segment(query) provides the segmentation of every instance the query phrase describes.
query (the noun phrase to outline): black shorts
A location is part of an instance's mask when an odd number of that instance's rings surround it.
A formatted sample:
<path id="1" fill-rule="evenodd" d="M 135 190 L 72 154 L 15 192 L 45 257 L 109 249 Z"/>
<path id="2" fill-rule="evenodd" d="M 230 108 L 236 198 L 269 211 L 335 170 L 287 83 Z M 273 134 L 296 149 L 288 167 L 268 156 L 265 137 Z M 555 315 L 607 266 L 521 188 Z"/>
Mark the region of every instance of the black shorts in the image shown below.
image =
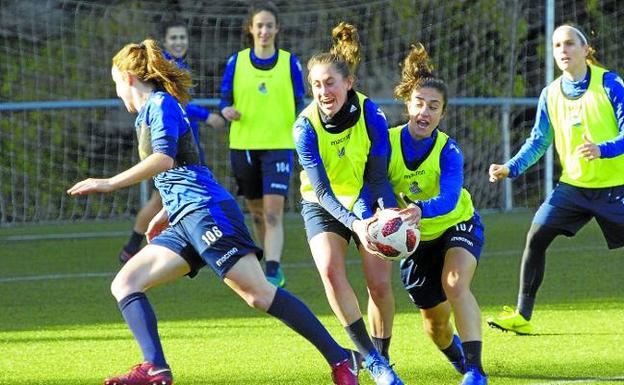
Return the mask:
<path id="1" fill-rule="evenodd" d="M 412 301 L 418 308 L 427 309 L 434 307 L 447 299 L 442 286 L 442 274 L 446 253 L 450 248 L 459 247 L 467 250 L 479 261 L 484 241 L 483 228 L 477 213 L 467 221 L 459 223 L 448 229 L 439 237 L 433 240 L 421 241 L 414 253 L 409 257 L 400 261 L 401 279 L 404 287 L 407 291 Z"/>
<path id="2" fill-rule="evenodd" d="M 237 195 L 242 195 L 249 200 L 261 199 L 265 195 L 273 194 L 287 197 L 294 163 L 294 150 L 285 149 L 273 150 L 236 150 L 234 149 L 230 151 L 230 156 L 233 173 L 237 183 L 238 188 Z"/>
<path id="3" fill-rule="evenodd" d="M 334 217 L 318 203 L 302 200 L 302 205 L 301 214 L 304 220 L 305 228 L 308 241 L 318 234 L 326 232 L 334 233 L 340 236 L 349 242 L 352 237 L 355 239 L 356 245 L 359 244 L 359 240 L 352 231 Z"/>

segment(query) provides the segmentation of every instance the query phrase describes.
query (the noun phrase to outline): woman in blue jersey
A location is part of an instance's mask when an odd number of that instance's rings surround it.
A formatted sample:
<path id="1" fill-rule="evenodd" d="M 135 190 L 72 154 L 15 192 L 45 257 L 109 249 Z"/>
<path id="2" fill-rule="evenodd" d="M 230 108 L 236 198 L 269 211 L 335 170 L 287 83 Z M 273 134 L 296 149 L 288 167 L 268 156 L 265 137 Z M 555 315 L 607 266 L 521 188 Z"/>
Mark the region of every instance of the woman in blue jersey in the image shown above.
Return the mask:
<path id="1" fill-rule="evenodd" d="M 572 236 L 592 218 L 596 218 L 610 249 L 624 247 L 624 155 L 624 83 L 618 75 L 601 67 L 593 56 L 595 52 L 589 44 L 586 36 L 579 28 L 569 25 L 562 25 L 553 32 L 553 56 L 563 74 L 544 89 L 540 95 L 535 123 L 530 136 L 516 155 L 504 164 L 491 164 L 489 170 L 490 182 L 497 182 L 507 177 L 516 178 L 539 160 L 553 141 L 562 167 L 560 181 L 536 213 L 528 233 L 520 270 L 520 283 L 516 309 L 506 306 L 500 315 L 487 318 L 490 326 L 520 334 L 531 334 L 533 330 L 531 320 L 537 293 L 544 276 L 546 250 L 557 235 Z"/>
<path id="2" fill-rule="evenodd" d="M 244 223 L 244 218 L 234 199 L 214 178 L 199 156 L 199 144 L 191 129 L 182 106 L 190 97 L 188 92 L 191 82 L 189 74 L 164 58 L 161 51 L 153 40 L 146 40 L 140 44 L 128 44 L 115 55 L 112 61 L 112 74 L 118 96 L 122 99 L 129 112 L 138 113 L 136 123 L 139 139 L 139 153 L 142 160 L 133 167 L 110 178 L 82 180 L 69 189 L 68 194 L 75 195 L 113 191 L 152 177 L 163 199 L 164 209 L 150 222 L 147 233 L 149 243 L 122 267 L 112 282 L 111 289 L 123 316 L 142 350 L 144 362 L 135 366 L 128 374 L 106 379 L 105 385 L 120 384 L 131 385 L 172 384 L 172 374 L 163 352 L 158 333 L 156 316 L 145 294 L 148 289 L 172 281 L 185 275 L 194 276 L 200 268 L 208 264 L 216 274 L 251 306 L 276 317 L 311 342 L 320 351 L 331 366 L 334 384 L 357 385 L 357 375 L 353 373 L 348 353 L 336 343 L 306 305 L 286 291 L 272 285 L 265 279 L 258 260 L 262 252 L 254 243 Z"/>
<path id="3" fill-rule="evenodd" d="M 149 221 L 162 209 L 162 203 L 160 195 L 157 190 L 153 189 L 150 198 L 137 214 L 131 235 L 119 254 L 118 258 L 121 263 L 124 263 L 140 250 Z M 179 68 L 191 72 L 186 60 L 189 43 L 188 31 L 185 24 L 180 21 L 174 20 L 163 25 L 162 33 L 165 51 L 163 53 L 166 59 L 174 62 Z M 219 114 L 210 113 L 207 109 L 195 104 L 187 103 L 185 107 L 186 113 L 191 125 L 194 134 L 199 138 L 199 123 L 204 122 L 213 127 L 219 129 L 224 128 L 225 122 Z M 200 155 L 203 161 L 204 154 L 201 151 Z"/>
<path id="4" fill-rule="evenodd" d="M 313 102 L 302 111 L 294 126 L 293 133 L 300 162 L 304 169 L 301 174 L 302 211 L 309 245 L 332 309 L 364 358 L 366 364 L 377 384 L 402 384 L 388 364 L 387 358 L 394 315 L 394 300 L 391 288 L 391 263 L 383 260 L 368 252 L 371 247 L 366 231 L 366 219 L 372 216 L 370 203 L 381 199 L 386 207 L 397 207 L 386 173 L 388 144 L 387 123 L 384 115 L 370 99 L 354 90 L 354 69 L 359 61 L 359 43 L 356 27 L 342 22 L 332 32 L 335 44 L 331 51 L 313 56 L 308 63 L 308 78 L 313 94 Z M 345 259 L 349 242 L 355 232 L 358 239 L 369 296 L 368 312 L 376 347 L 367 332 L 359 307 L 356 295 L 347 279 Z M 371 188 L 371 198 L 362 195 L 365 185 Z"/>
<path id="5" fill-rule="evenodd" d="M 222 97 L 220 108 L 222 115 L 231 122 L 229 141 L 232 170 L 238 186 L 238 194 L 244 196 L 246 205 L 252 217 L 252 224 L 256 238 L 264 248 L 266 261 L 266 275 L 270 282 L 282 288 L 285 284 L 285 277 L 280 265 L 284 242 L 283 219 L 284 205 L 288 192 L 293 165 L 294 146 L 291 131 L 296 115 L 303 105 L 304 87 L 301 66 L 296 56 L 289 52 L 276 47 L 276 38 L 280 28 L 277 9 L 269 2 L 252 7 L 244 27 L 253 42 L 252 47 L 236 53 L 228 59 L 221 85 Z"/>
<path id="6" fill-rule="evenodd" d="M 416 251 L 400 263 L 402 282 L 412 301 L 420 310 L 425 330 L 434 343 L 445 355 L 459 373 L 463 375 L 462 385 L 483 385 L 488 382 L 481 363 L 482 332 L 479 306 L 470 287 L 480 256 L 484 240 L 483 228 L 468 191 L 463 186 L 463 156 L 456 142 L 439 129 L 439 123 L 445 114 L 447 103 L 447 88 L 444 81 L 434 75 L 427 52 L 421 43 L 413 46 L 403 63 L 401 80 L 395 89 L 395 96 L 405 102 L 410 120 L 405 124 L 390 129 L 391 153 L 388 170 L 390 182 L 396 195 L 401 196 L 411 209 L 415 218 L 420 218 L 421 241 Z M 451 311 L 454 315 L 455 325 L 459 335 L 455 335 L 450 319 Z"/>

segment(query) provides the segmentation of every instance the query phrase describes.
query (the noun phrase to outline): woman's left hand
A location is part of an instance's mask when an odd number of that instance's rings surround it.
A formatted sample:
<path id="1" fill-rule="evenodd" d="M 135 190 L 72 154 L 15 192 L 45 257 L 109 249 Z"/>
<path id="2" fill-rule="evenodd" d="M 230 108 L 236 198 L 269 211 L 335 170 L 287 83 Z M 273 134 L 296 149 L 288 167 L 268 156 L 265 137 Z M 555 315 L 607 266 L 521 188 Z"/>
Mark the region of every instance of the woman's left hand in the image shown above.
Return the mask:
<path id="1" fill-rule="evenodd" d="M 592 142 L 590 138 L 584 132 L 583 137 L 584 143 L 578 146 L 576 149 L 577 154 L 590 161 L 595 159 L 599 159 L 601 155 L 600 148 L 596 144 Z"/>
<path id="2" fill-rule="evenodd" d="M 97 192 L 109 192 L 114 190 L 112 185 L 110 183 L 110 179 L 100 179 L 91 178 L 83 180 L 77 183 L 66 191 L 70 195 L 84 195 Z"/>

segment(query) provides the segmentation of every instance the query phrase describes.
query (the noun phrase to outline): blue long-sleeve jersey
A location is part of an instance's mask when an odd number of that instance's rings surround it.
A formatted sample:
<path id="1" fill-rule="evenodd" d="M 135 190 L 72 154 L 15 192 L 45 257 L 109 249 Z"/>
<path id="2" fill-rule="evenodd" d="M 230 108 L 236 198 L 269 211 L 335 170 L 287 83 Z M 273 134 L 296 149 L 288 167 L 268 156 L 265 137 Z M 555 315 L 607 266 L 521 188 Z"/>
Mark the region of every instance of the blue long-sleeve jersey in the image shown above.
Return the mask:
<path id="1" fill-rule="evenodd" d="M 200 208 L 209 207 L 218 202 L 226 200 L 233 200 L 232 196 L 215 180 L 211 172 L 200 157 L 201 145 L 195 135 L 188 135 L 190 125 L 183 109 L 174 97 L 165 92 L 156 91 L 151 94 L 149 98 L 138 114 L 135 123 L 140 139 L 139 147 L 145 151 L 145 155 L 152 153 L 160 153 L 168 155 L 176 161 L 175 167 L 154 176 L 154 182 L 161 195 L 163 204 L 168 213 L 170 223 L 174 224 L 185 215 Z"/>
<path id="2" fill-rule="evenodd" d="M 304 108 L 304 101 L 305 89 L 301 64 L 296 56 L 291 53 L 290 58 L 290 69 L 294 98 L 296 115 Z M 228 59 L 221 83 L 221 99 L 219 107 L 220 112 L 224 108 L 234 104 L 233 95 L 233 81 L 238 53 L 235 53 Z M 251 61 L 254 67 L 261 69 L 268 69 L 273 68 L 278 59 L 279 50 L 276 50 L 275 54 L 269 58 L 265 59 L 258 58 L 255 54 L 252 48 L 250 54 Z"/>
<path id="3" fill-rule="evenodd" d="M 364 175 L 364 186 L 351 212 L 340 203 L 333 192 L 319 151 L 317 134 L 307 118 L 300 116 L 294 124 L 294 130 L 295 144 L 301 165 L 306 171 L 321 206 L 348 228 L 352 229 L 352 223 L 358 219 L 365 219 L 372 216 L 372 206 L 375 201 L 382 200 L 382 205 L 386 208 L 397 207 L 397 203 L 387 176 L 387 156 L 389 149 L 388 127 L 385 117 L 379 108 L 368 98 L 364 103 L 364 117 L 371 144 Z"/>
<path id="4" fill-rule="evenodd" d="M 464 181 L 463 166 L 464 162 L 463 155 L 458 145 L 453 139 L 449 138 L 440 155 L 440 190 L 439 195 L 430 199 L 419 202 L 422 209 L 422 217 L 427 218 L 440 216 L 448 213 L 453 210 L 456 206 L 460 196 Z M 404 159 L 407 165 L 412 168 L 421 163 L 430 152 L 435 143 L 438 133 L 437 127 L 430 137 L 419 140 L 412 137 L 406 124 L 401 131 L 401 145 Z"/>
<path id="5" fill-rule="evenodd" d="M 547 87 L 545 87 L 540 94 L 537 110 L 535 123 L 532 129 L 530 136 L 515 156 L 504 164 L 510 169 L 509 177 L 514 178 L 523 173 L 540 159 L 553 141 L 554 133 L 553 128 L 548 116 L 547 107 Z M 613 107 L 618 127 L 619 135 L 615 138 L 609 141 L 597 144 L 601 153 L 601 158 L 612 158 L 624 154 L 624 82 L 615 72 L 606 72 L 603 78 L 603 86 Z M 571 98 L 579 97 L 588 89 L 590 80 L 590 71 L 588 70 L 584 79 L 575 82 L 562 77 L 562 90 L 565 95 Z"/>

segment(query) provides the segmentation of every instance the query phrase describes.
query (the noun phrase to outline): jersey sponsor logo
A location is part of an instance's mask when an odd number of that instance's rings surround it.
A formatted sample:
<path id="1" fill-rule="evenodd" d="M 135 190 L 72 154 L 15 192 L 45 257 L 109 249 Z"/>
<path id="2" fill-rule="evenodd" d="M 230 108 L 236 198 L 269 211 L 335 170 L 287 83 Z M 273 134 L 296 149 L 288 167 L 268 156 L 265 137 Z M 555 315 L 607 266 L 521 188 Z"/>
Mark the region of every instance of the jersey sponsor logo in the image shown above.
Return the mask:
<path id="1" fill-rule="evenodd" d="M 218 267 L 220 267 L 228 260 L 239 251 L 237 247 L 234 247 L 227 252 L 215 262 Z"/>
<path id="2" fill-rule="evenodd" d="M 266 95 L 267 93 L 268 95 L 268 90 L 265 82 L 261 82 L 258 87 L 259 92 Z"/>
<path id="3" fill-rule="evenodd" d="M 424 170 L 417 170 L 404 175 L 403 179 L 411 179 L 417 176 L 421 176 L 425 175 L 426 171 Z"/>
<path id="4" fill-rule="evenodd" d="M 336 140 L 330 142 L 330 145 L 337 145 L 342 143 L 350 139 L 351 132 L 345 136 Z"/>

